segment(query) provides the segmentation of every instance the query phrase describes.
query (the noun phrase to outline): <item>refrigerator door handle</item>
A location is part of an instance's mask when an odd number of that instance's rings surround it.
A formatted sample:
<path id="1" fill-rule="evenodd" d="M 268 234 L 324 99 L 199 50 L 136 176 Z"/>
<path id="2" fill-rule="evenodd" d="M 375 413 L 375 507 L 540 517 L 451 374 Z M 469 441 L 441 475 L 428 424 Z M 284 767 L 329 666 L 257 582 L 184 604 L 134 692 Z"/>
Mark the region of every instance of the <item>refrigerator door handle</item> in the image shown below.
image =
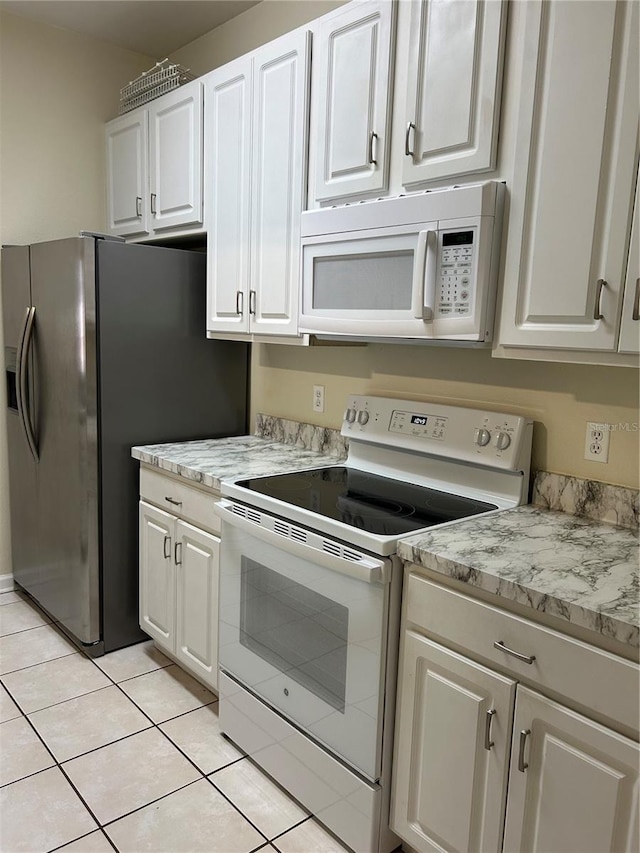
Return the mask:
<path id="1" fill-rule="evenodd" d="M 18 384 L 19 390 L 18 395 L 19 411 L 22 424 L 30 450 L 35 461 L 39 462 L 39 454 L 34 430 L 29 409 L 29 392 L 27 384 L 27 375 L 28 359 L 32 341 L 35 322 L 35 306 L 30 306 L 26 312 L 18 359 Z"/>

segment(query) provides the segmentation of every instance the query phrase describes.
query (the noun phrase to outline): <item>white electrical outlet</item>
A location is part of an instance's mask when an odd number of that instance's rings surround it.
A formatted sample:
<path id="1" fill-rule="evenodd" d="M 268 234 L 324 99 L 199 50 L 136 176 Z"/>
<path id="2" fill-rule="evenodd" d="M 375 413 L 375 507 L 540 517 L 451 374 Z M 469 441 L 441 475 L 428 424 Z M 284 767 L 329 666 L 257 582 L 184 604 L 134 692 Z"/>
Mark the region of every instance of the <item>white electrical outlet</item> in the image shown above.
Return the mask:
<path id="1" fill-rule="evenodd" d="M 324 404 L 325 386 L 319 385 L 313 385 L 313 411 L 321 413 L 324 412 Z"/>
<path id="2" fill-rule="evenodd" d="M 591 461 L 607 463 L 608 459 L 610 432 L 609 424 L 588 422 L 586 430 L 584 458 Z"/>

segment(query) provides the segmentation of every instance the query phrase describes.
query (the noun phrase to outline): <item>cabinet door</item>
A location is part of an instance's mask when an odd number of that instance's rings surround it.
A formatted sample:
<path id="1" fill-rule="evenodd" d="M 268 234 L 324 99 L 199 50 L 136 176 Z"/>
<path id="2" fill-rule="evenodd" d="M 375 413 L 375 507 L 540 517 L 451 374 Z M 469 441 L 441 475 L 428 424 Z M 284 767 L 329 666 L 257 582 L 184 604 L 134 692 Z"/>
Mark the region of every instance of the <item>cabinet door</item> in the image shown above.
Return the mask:
<path id="1" fill-rule="evenodd" d="M 627 353 L 638 353 L 640 349 L 640 215 L 639 207 L 640 201 L 640 182 L 636 177 L 636 193 L 633 216 L 626 277 L 622 310 L 619 344 L 619 351 Z"/>
<path id="2" fill-rule="evenodd" d="M 422 0 L 412 4 L 411 37 L 407 77 L 406 143 L 403 164 L 403 185 L 494 169 L 496 159 L 504 42 L 506 31 L 506 2 L 475 0 Z"/>
<path id="3" fill-rule="evenodd" d="M 598 350 L 615 350 L 633 195 L 638 115 L 638 4 L 605 0 L 527 4 L 526 37 L 523 46 L 523 72 L 509 228 L 499 343 L 503 345 Z"/>
<path id="4" fill-rule="evenodd" d="M 314 51 L 314 76 L 318 74 L 317 101 L 315 108 L 317 112 L 317 171 L 315 185 L 315 199 L 319 201 L 386 189 L 388 182 L 389 139 L 390 119 L 389 114 L 392 83 L 392 42 L 394 26 L 395 5 L 386 1 L 351 5 L 344 14 L 332 17 L 320 27 Z"/>
<path id="5" fill-rule="evenodd" d="M 500 851 L 502 836 L 515 682 L 497 674 L 408 630 L 404 636 L 399 685 L 399 705 L 396 728 L 392 806 L 392 829 L 418 851 Z"/>
<path id="6" fill-rule="evenodd" d="M 218 641 L 218 588 L 220 539 L 179 520 L 176 527 L 176 549 L 175 553 L 176 567 L 176 658 L 217 691 Z"/>
<path id="7" fill-rule="evenodd" d="M 148 185 L 148 110 L 140 109 L 109 122 L 106 126 L 107 207 L 108 232 L 121 236 L 149 234 Z"/>
<path id="8" fill-rule="evenodd" d="M 205 76 L 205 216 L 208 234 L 207 269 L 207 331 L 246 332 L 248 328 L 250 193 L 251 74 L 252 64 L 251 57 L 243 57 Z"/>
<path id="9" fill-rule="evenodd" d="M 606 853 L 610 851 L 636 851 L 638 847 L 638 763 L 640 751 L 637 744 L 519 685 L 517 692 L 504 848 L 507 853 L 561 851 L 565 853 Z"/>
<path id="10" fill-rule="evenodd" d="M 197 80 L 166 95 L 151 104 L 150 112 L 150 213 L 153 230 L 159 230 L 202 223 L 203 122 L 203 102 L 202 83 Z"/>
<path id="11" fill-rule="evenodd" d="M 141 501 L 139 507 L 139 554 L 140 610 L 139 615 L 140 627 L 159 644 L 171 652 L 175 652 L 175 575 L 173 553 L 176 520 L 174 516 Z"/>
<path id="12" fill-rule="evenodd" d="M 310 32 L 301 31 L 279 39 L 257 52 L 254 60 L 253 89 L 252 218 L 251 237 L 250 332 L 284 335 L 297 333 L 300 272 L 300 217 L 305 199 L 310 43 Z"/>

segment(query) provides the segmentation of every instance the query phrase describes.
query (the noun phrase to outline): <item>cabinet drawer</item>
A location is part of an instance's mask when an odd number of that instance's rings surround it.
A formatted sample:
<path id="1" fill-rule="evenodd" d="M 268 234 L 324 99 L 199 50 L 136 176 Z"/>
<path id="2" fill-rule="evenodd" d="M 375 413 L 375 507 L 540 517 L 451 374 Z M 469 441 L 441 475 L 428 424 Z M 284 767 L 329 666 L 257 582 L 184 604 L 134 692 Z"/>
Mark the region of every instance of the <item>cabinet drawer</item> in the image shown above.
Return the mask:
<path id="1" fill-rule="evenodd" d="M 149 502 L 167 511 L 200 527 L 215 533 L 219 533 L 221 526 L 220 520 L 213 510 L 213 506 L 218 496 L 214 492 L 208 493 L 190 486 L 175 479 L 145 468 L 140 469 L 140 496 Z"/>
<path id="2" fill-rule="evenodd" d="M 407 597 L 407 620 L 431 635 L 511 675 L 520 681 L 554 693 L 638 732 L 640 683 L 638 666 L 634 663 L 455 591 L 441 586 L 415 574 L 410 574 L 405 593 Z M 530 664 L 494 647 L 494 642 L 502 642 L 507 648 L 534 659 Z"/>

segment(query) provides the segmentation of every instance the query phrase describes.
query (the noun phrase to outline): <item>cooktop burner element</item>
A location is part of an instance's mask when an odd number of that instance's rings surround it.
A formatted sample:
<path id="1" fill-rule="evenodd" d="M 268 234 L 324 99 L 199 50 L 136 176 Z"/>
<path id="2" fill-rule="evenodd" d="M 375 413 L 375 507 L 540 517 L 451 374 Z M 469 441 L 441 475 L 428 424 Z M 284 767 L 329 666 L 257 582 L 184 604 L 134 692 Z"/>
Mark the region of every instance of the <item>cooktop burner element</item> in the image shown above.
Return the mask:
<path id="1" fill-rule="evenodd" d="M 310 511 L 314 513 L 378 535 L 390 536 L 403 534 L 497 509 L 497 505 L 484 502 L 341 466 L 249 479 L 237 482 L 241 487 Z"/>

